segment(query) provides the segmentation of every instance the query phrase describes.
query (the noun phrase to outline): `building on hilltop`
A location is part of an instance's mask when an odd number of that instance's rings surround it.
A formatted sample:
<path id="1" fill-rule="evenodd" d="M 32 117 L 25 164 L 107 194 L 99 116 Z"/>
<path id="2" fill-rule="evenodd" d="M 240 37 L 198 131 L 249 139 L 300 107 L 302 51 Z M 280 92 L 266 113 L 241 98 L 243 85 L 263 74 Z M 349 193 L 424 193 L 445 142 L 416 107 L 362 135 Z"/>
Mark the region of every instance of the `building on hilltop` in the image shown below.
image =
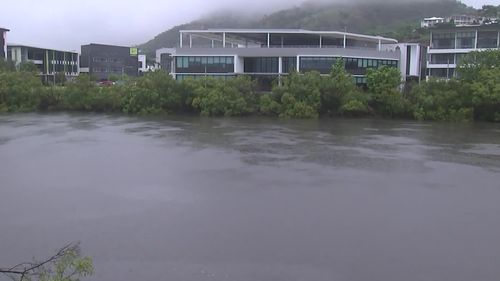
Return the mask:
<path id="1" fill-rule="evenodd" d="M 6 59 L 7 57 L 7 39 L 6 41 L 7 36 L 7 32 L 11 31 L 10 30 L 5 28 L 0 27 L 0 58 Z"/>
<path id="2" fill-rule="evenodd" d="M 473 51 L 481 51 L 500 48 L 500 24 L 492 24 L 490 25 L 460 26 L 438 26 L 430 30 L 430 45 L 428 48 L 428 59 L 427 63 L 428 77 L 433 77 L 449 79 L 456 76 L 456 68 L 460 63 L 464 55 Z"/>
<path id="3" fill-rule="evenodd" d="M 455 15 L 445 18 L 438 17 L 424 18 L 421 22 L 421 28 L 431 28 L 444 23 L 453 25 L 458 26 L 464 26 L 490 24 L 494 24 L 498 23 L 498 18 L 492 17 L 482 17 L 470 15 Z"/>
<path id="4" fill-rule="evenodd" d="M 171 72 L 174 77 L 179 80 L 189 77 L 197 77 L 210 76 L 224 79 L 238 75 L 248 75 L 265 85 L 269 86 L 277 77 L 285 76 L 292 71 L 302 72 L 317 71 L 324 75 L 328 74 L 337 59 L 342 59 L 348 72 L 354 76 L 357 84 L 366 84 L 366 69 L 386 66 L 400 68 L 403 78 L 406 79 L 407 70 L 402 68 L 407 64 L 400 64 L 402 52 L 397 40 L 389 38 L 334 31 L 316 31 L 288 29 L 209 29 L 207 30 L 180 30 L 180 46 L 171 52 L 164 52 L 173 58 Z M 410 56 L 416 52 L 409 52 Z"/>
<path id="5" fill-rule="evenodd" d="M 64 73 L 67 79 L 71 79 L 79 75 L 79 62 L 78 64 L 79 57 L 78 53 L 71 51 L 58 50 L 39 47 L 16 44 L 7 44 L 7 59 L 13 62 L 18 68 L 21 63 L 31 62 L 38 68 L 39 74 L 44 82 L 49 83 L 55 82 L 57 73 Z"/>
<path id="6" fill-rule="evenodd" d="M 439 17 L 432 17 L 430 18 L 424 18 L 421 22 L 421 28 L 427 28 L 435 26 L 437 24 L 443 23 L 445 22 L 445 18 Z"/>
<path id="7" fill-rule="evenodd" d="M 481 19 L 475 16 L 467 15 L 454 15 L 452 16 L 447 18 L 447 22 L 451 22 L 455 24 L 456 26 L 467 25 L 480 24 Z"/>
<path id="8" fill-rule="evenodd" d="M 118 46 L 99 44 L 95 44 L 81 45 L 81 51 L 80 68 L 82 73 L 87 73 L 94 77 L 100 81 L 109 80 L 111 76 L 122 77 L 126 75 L 129 76 L 137 77 L 139 73 L 139 69 L 138 52 L 137 48 Z"/>

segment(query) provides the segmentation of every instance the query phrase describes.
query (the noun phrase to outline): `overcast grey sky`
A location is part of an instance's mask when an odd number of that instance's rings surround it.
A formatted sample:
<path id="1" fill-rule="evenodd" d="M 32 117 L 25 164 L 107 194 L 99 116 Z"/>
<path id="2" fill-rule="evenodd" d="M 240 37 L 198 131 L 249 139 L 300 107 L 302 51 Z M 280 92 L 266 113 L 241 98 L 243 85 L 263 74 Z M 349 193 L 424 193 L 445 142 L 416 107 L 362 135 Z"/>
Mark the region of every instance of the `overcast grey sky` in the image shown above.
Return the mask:
<path id="1" fill-rule="evenodd" d="M 2 6 L 2 14 L 0 20 L 0 27 L 12 29 L 8 34 L 8 42 L 60 49 L 79 51 L 80 45 L 91 43 L 101 43 L 127 45 L 133 45 L 145 42 L 159 33 L 179 24 L 185 23 L 212 12 L 222 9 L 238 8 L 250 12 L 261 12 L 266 6 L 264 14 L 274 10 L 299 4 L 305 0 L 159 0 L 69 0 L 17 0 L 7 1 Z M 499 4 L 500 0 L 464 0 L 461 2 L 478 8 L 485 4 Z"/>

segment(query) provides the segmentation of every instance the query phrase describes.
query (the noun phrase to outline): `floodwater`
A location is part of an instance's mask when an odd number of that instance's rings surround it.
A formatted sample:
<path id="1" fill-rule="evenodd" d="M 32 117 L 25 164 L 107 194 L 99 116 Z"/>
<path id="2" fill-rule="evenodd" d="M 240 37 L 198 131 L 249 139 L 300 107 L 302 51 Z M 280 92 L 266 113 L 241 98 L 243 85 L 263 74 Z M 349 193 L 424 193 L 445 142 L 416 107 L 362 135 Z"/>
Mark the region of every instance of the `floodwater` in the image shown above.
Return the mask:
<path id="1" fill-rule="evenodd" d="M 150 119 L 103 115 L 37 114 L 14 115 L 0 115 L 0 267 L 47 256 L 68 242 L 80 241 L 84 254 L 92 256 L 95 266 L 95 275 L 85 280 L 111 281 L 162 280 L 186 281 L 217 280 L 240 281 L 364 281 L 500 281 L 500 124 L 421 123 L 401 121 L 367 120 L 321 120 L 309 121 L 256 118 L 234 119 L 206 119 L 194 117 L 178 117 Z"/>

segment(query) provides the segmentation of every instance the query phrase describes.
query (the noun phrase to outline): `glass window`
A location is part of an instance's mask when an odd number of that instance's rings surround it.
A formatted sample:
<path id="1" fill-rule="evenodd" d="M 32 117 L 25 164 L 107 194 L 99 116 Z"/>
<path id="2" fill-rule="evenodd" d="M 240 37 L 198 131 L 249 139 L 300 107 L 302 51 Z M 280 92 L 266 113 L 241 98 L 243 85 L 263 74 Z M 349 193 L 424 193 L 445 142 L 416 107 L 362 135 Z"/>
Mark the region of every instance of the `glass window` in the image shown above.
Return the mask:
<path id="1" fill-rule="evenodd" d="M 456 58 L 455 62 L 458 64 L 461 64 L 466 54 L 456 54 Z"/>
<path id="2" fill-rule="evenodd" d="M 478 43 L 477 47 L 480 48 L 496 48 L 498 45 L 498 32 L 494 31 L 479 31 L 478 34 Z"/>
<path id="3" fill-rule="evenodd" d="M 182 57 L 177 57 L 176 68 L 177 66 L 177 73 L 229 73 L 234 72 L 234 64 L 228 63 L 227 64 L 226 57 L 217 57 L 195 56 L 191 56 L 189 57 L 186 56 Z"/>
<path id="4" fill-rule="evenodd" d="M 455 33 L 453 32 L 444 32 L 442 33 L 432 33 L 432 42 L 431 47 L 435 49 L 454 49 L 455 47 Z"/>
<path id="5" fill-rule="evenodd" d="M 475 44 L 475 32 L 458 32 L 457 34 L 456 45 L 457 43 L 457 48 L 463 49 L 467 49 L 474 48 Z"/>
<path id="6" fill-rule="evenodd" d="M 455 61 L 454 56 L 453 54 L 431 54 L 431 64 L 454 64 Z"/>
<path id="7" fill-rule="evenodd" d="M 278 73 L 279 69 L 278 62 L 279 59 L 276 57 L 259 57 L 255 58 L 245 58 L 244 61 L 244 72 L 249 73 Z"/>

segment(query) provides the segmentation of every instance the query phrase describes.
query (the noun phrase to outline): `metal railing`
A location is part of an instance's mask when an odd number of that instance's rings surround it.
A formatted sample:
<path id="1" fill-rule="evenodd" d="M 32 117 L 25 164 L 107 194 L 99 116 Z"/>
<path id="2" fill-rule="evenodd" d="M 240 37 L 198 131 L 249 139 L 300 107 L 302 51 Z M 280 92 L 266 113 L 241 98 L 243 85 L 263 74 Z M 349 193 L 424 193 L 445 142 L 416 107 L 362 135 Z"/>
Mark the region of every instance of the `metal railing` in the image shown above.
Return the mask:
<path id="1" fill-rule="evenodd" d="M 236 46 L 226 45 L 226 47 L 219 45 L 198 45 L 200 44 L 190 46 L 184 44 L 182 47 L 184 50 L 185 48 L 190 49 L 209 49 L 213 48 L 240 49 L 265 49 L 269 48 L 276 49 L 302 48 L 321 49 L 344 49 L 345 46 L 333 45 L 321 45 L 323 46 L 315 45 L 271 45 L 268 47 L 267 45 L 263 45 L 257 46 L 259 45 L 243 46 Z M 369 47 L 365 46 L 352 46 L 346 45 L 345 49 L 370 50 L 378 50 L 378 46 L 373 46 Z M 181 48 L 180 45 L 177 45 L 178 48 Z M 381 50 L 384 51 L 392 51 L 390 50 Z"/>

